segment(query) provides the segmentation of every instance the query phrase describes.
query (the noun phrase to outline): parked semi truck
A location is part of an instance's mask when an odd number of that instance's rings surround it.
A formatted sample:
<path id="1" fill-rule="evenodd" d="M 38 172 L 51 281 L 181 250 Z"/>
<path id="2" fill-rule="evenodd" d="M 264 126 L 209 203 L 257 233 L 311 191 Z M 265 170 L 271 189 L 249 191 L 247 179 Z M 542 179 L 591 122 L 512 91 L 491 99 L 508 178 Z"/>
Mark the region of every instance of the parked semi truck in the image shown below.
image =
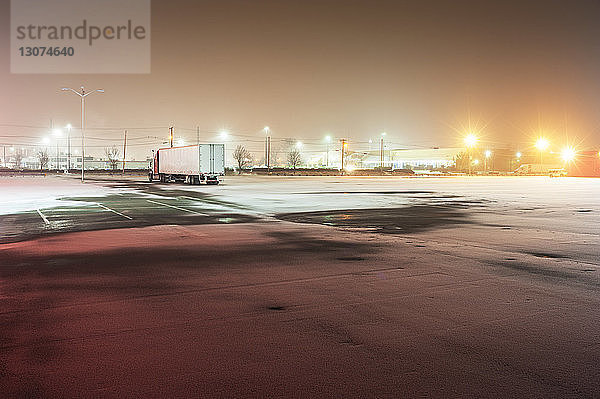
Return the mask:
<path id="1" fill-rule="evenodd" d="M 154 154 L 150 167 L 148 177 L 150 182 L 157 180 L 164 183 L 169 182 L 181 182 L 194 185 L 203 183 L 210 184 L 219 184 L 225 172 L 225 159 L 224 144 L 200 144 L 187 146 L 164 148 L 158 149 Z"/>

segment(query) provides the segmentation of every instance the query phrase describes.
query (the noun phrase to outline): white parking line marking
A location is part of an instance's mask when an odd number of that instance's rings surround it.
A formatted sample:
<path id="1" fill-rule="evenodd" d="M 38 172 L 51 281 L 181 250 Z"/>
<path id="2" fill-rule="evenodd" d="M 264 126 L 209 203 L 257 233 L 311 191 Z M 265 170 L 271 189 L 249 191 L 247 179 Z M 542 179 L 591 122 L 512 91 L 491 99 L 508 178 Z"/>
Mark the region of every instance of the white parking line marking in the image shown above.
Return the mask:
<path id="1" fill-rule="evenodd" d="M 182 208 L 168 204 L 158 202 L 150 200 L 146 200 L 149 202 L 160 205 L 169 207 L 183 211 L 195 214 L 204 216 L 208 216 L 208 214 L 196 212 L 188 209 Z"/>
<path id="2" fill-rule="evenodd" d="M 50 224 L 50 222 L 48 220 L 44 215 L 39 209 L 36 209 L 38 214 L 42 218 L 45 223 L 46 224 Z"/>
<path id="3" fill-rule="evenodd" d="M 268 217 L 267 215 L 261 212 L 247 208 L 230 206 L 222 204 L 207 202 L 201 199 L 189 196 L 179 196 L 179 198 L 183 198 L 203 203 L 206 207 L 210 207 L 218 209 L 229 210 L 238 213 L 242 213 L 248 215 L 252 215 L 258 217 Z"/>
<path id="4" fill-rule="evenodd" d="M 132 217 L 130 217 L 119 212 L 109 208 L 99 203 L 97 203 L 97 205 L 105 209 L 114 213 L 130 220 L 132 220 Z"/>

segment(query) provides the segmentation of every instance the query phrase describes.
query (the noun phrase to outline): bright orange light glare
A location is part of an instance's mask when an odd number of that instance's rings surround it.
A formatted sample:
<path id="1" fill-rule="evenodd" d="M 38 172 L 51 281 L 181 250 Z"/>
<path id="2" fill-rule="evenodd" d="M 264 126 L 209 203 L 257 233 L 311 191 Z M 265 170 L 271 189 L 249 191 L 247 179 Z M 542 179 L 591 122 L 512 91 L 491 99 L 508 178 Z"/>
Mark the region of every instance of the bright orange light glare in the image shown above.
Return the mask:
<path id="1" fill-rule="evenodd" d="M 570 162 L 574 160 L 576 156 L 576 151 L 573 147 L 569 146 L 570 147 L 565 147 L 561 152 L 561 156 L 564 161 L 566 162 Z"/>
<path id="2" fill-rule="evenodd" d="M 471 133 L 466 136 L 465 135 L 464 141 L 467 147 L 469 148 L 474 147 L 477 143 L 479 139 L 478 138 L 476 135 Z"/>
<path id="3" fill-rule="evenodd" d="M 544 151 L 548 148 L 550 143 L 549 142 L 546 138 L 542 137 L 541 137 L 536 141 L 535 146 L 539 151 Z"/>

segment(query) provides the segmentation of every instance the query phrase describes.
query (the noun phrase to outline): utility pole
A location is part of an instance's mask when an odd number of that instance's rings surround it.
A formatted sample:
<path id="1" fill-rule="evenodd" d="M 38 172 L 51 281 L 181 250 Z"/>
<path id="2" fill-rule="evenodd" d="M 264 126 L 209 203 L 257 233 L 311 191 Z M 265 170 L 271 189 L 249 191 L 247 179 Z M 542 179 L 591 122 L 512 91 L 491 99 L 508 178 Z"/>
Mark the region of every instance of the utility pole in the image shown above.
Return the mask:
<path id="1" fill-rule="evenodd" d="M 471 175 L 472 173 L 471 156 L 471 152 L 470 148 L 467 149 L 468 159 L 468 174 Z"/>
<path id="2" fill-rule="evenodd" d="M 263 130 L 264 130 L 265 136 L 265 163 L 267 170 L 268 171 L 270 167 L 270 133 L 270 128 L 266 125 Z"/>
<path id="3" fill-rule="evenodd" d="M 380 146 L 380 167 L 383 172 L 384 164 L 384 147 L 385 149 L 384 142 L 384 138 L 386 134 L 385 132 L 383 133 L 381 133 Z"/>
<path id="4" fill-rule="evenodd" d="M 5 168 L 7 164 L 6 161 L 6 145 L 4 145 L 3 148 L 3 165 Z"/>
<path id="5" fill-rule="evenodd" d="M 197 126 L 196 133 L 197 144 L 199 145 L 200 143 L 200 128 L 201 127 Z"/>
<path id="6" fill-rule="evenodd" d="M 341 169 L 340 169 L 343 174 L 344 167 L 344 164 L 345 152 L 347 145 L 346 139 L 341 139 Z"/>
<path id="7" fill-rule="evenodd" d="M 67 125 L 68 135 L 68 148 L 67 153 L 68 151 L 67 158 L 67 172 L 68 174 L 71 168 L 71 131 L 72 127 L 71 124 L 69 124 Z"/>
<path id="8" fill-rule="evenodd" d="M 170 146 L 172 149 L 173 145 L 173 138 L 174 140 L 173 133 L 173 127 L 169 127 L 169 132 Z"/>
<path id="9" fill-rule="evenodd" d="M 124 137 L 123 154 L 123 158 L 122 171 L 122 175 L 124 175 L 125 171 L 125 159 L 126 153 L 127 135 L 127 130 L 125 130 L 124 133 Z"/>
<path id="10" fill-rule="evenodd" d="M 380 167 L 383 171 L 384 163 L 384 154 L 383 156 L 384 141 L 383 137 L 381 137 L 380 144 Z"/>
<path id="11" fill-rule="evenodd" d="M 267 141 L 267 168 L 270 168 L 270 162 L 271 144 L 271 138 L 272 137 L 268 136 Z"/>
<path id="12" fill-rule="evenodd" d="M 59 167 L 59 150 L 58 141 L 58 137 L 56 137 L 56 164 L 55 166 L 58 173 Z M 51 118 L 50 121 L 50 129 L 51 135 L 54 131 L 53 125 L 53 121 Z"/>

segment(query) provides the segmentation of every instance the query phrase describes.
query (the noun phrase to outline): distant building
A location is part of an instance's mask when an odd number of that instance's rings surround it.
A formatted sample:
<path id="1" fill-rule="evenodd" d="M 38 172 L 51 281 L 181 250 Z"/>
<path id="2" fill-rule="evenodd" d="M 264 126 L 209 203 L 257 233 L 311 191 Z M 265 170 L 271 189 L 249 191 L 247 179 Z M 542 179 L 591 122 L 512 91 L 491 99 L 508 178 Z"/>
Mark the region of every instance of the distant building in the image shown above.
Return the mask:
<path id="1" fill-rule="evenodd" d="M 457 155 L 464 151 L 465 148 L 453 147 L 447 148 L 415 149 L 399 149 L 385 150 L 383 166 L 387 168 L 398 169 L 431 170 L 451 167 L 454 166 Z M 354 153 L 348 156 L 348 162 L 358 168 L 373 168 L 381 166 L 380 150 L 373 150 L 363 153 Z"/>
<path id="2" fill-rule="evenodd" d="M 586 151 L 581 151 L 572 162 L 568 163 L 566 168 L 569 176 L 582 177 L 600 177 L 600 151 L 596 150 L 590 150 Z"/>

